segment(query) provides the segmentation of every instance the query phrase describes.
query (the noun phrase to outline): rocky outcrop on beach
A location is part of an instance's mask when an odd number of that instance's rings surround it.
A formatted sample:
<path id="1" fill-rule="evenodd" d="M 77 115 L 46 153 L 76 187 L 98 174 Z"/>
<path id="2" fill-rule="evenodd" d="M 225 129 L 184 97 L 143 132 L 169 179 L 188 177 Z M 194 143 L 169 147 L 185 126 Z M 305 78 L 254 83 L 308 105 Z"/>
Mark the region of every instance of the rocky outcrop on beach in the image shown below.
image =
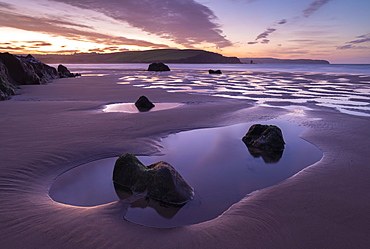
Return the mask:
<path id="1" fill-rule="evenodd" d="M 21 85 L 44 84 L 48 82 L 53 79 L 60 78 L 60 74 L 58 72 L 55 68 L 47 65 L 36 59 L 31 55 L 23 56 L 13 55 L 9 53 L 0 53 L 0 100 L 4 100 L 15 94 L 15 90 Z"/>
<path id="2" fill-rule="evenodd" d="M 251 126 L 249 130 L 246 134 L 241 140 L 248 146 L 264 151 L 280 151 L 284 150 L 285 142 L 280 128 L 274 125 L 266 125 L 256 124 Z"/>
<path id="3" fill-rule="evenodd" d="M 148 71 L 170 71 L 170 68 L 162 62 L 154 62 L 156 63 L 151 63 L 148 68 Z"/>
<path id="4" fill-rule="evenodd" d="M 82 75 L 78 73 L 71 73 L 68 69 L 68 68 L 64 66 L 61 64 L 60 64 L 57 69 L 58 73 L 60 78 L 66 78 L 80 76 Z"/>
<path id="5" fill-rule="evenodd" d="M 180 205 L 184 204 L 193 198 L 194 194 L 194 189 L 190 186 L 187 183 L 175 169 L 174 167 L 167 163 L 162 161 L 148 166 L 143 165 L 135 155 L 127 153 L 119 157 L 116 162 L 113 173 L 113 181 L 118 184 L 130 190 L 134 194 L 142 193 L 146 192 L 146 196 L 149 198 L 173 205 Z"/>
<path id="6" fill-rule="evenodd" d="M 140 96 L 138 100 L 135 102 L 135 106 L 137 107 L 140 112 L 144 112 L 148 111 L 154 107 L 156 106 L 145 96 Z"/>

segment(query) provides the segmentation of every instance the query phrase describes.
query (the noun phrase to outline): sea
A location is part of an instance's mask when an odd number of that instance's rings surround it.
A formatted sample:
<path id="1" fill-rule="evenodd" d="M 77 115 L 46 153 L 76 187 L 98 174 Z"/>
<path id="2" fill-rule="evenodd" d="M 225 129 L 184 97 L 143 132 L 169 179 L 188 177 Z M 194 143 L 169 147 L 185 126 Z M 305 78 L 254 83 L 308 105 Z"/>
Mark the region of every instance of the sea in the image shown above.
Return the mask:
<path id="1" fill-rule="evenodd" d="M 102 76 L 112 73 L 117 73 L 121 76 L 116 84 L 128 84 L 143 88 L 159 88 L 171 92 L 184 92 L 192 94 L 202 94 L 228 98 L 249 100 L 260 106 L 275 107 L 297 110 L 297 112 L 318 108 L 328 108 L 345 114 L 360 116 L 370 116 L 370 64 L 167 64 L 171 68 L 171 72 L 147 72 L 148 64 L 64 64 L 73 72 L 78 72 L 85 76 Z M 209 69 L 222 71 L 222 74 L 218 75 L 208 73 Z"/>

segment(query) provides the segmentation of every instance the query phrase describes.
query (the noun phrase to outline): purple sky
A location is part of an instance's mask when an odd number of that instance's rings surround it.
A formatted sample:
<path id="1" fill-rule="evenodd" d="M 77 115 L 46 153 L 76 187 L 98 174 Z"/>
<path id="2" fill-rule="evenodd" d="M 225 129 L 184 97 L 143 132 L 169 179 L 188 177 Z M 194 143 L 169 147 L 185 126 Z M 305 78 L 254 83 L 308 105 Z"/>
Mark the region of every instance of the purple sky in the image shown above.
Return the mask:
<path id="1" fill-rule="evenodd" d="M 25 53 L 63 53 L 86 52 L 109 52 L 163 48 L 192 48 L 209 50 L 230 56 L 250 57 L 301 58 L 326 59 L 333 63 L 370 63 L 370 0 L 364 0 L 279 0 L 149 0 L 0 0 L 0 52 Z"/>

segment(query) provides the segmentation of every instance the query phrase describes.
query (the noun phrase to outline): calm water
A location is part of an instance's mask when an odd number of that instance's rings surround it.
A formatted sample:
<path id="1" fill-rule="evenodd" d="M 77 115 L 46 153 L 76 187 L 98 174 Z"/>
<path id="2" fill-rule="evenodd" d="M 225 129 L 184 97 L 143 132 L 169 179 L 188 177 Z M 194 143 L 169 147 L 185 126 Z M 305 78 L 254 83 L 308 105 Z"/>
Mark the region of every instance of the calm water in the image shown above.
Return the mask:
<path id="1" fill-rule="evenodd" d="M 173 70 L 202 70 L 217 69 L 235 71 L 252 71 L 259 72 L 263 71 L 286 72 L 309 72 L 328 73 L 351 74 L 362 74 L 370 76 L 370 64 L 296 64 L 167 64 Z M 116 69 L 139 70 L 146 70 L 149 64 L 134 63 L 130 64 L 65 64 L 71 70 L 97 69 Z"/>
<path id="2" fill-rule="evenodd" d="M 169 92 L 184 92 L 192 94 L 201 94 L 254 101 L 256 105 L 277 107 L 289 109 L 293 106 L 319 108 L 326 107 L 347 114 L 361 116 L 370 116 L 370 65 L 334 65 L 316 64 L 312 65 L 302 64 L 209 64 L 169 64 L 172 70 L 171 72 L 146 72 L 147 64 L 104 64 L 78 65 L 69 65 L 71 70 L 80 72 L 85 76 L 98 76 L 113 72 L 104 69 L 122 69 L 116 72 L 120 77 L 117 84 L 129 84 L 137 87 L 151 89 L 156 88 L 163 89 Z M 208 75 L 208 69 L 219 69 L 223 70 L 223 75 Z M 102 69 L 99 75 L 90 69 Z"/>
<path id="3" fill-rule="evenodd" d="M 321 151 L 311 144 L 299 138 L 304 129 L 300 127 L 287 122 L 274 120 L 273 122 L 261 122 L 265 124 L 276 124 L 282 129 L 286 146 L 281 158 L 258 158 L 251 155 L 241 139 L 253 123 L 240 124 L 226 127 L 187 131 L 171 135 L 163 139 L 162 143 L 163 147 L 161 156 L 140 156 L 139 159 L 146 165 L 163 160 L 173 165 L 183 177 L 195 190 L 195 198 L 181 208 L 166 207 L 156 202 L 137 197 L 121 200 L 122 205 L 128 206 L 127 212 L 123 214 L 124 218 L 134 223 L 156 227 L 173 227 L 201 222 L 213 219 L 220 215 L 232 205 L 242 199 L 251 192 L 276 184 L 292 176 L 304 168 L 318 161 L 322 156 Z M 112 175 L 114 164 L 117 158 L 108 158 L 83 165 L 66 172 L 57 178 L 51 187 L 49 194 L 55 201 L 78 206 L 94 206 L 119 200 L 112 181 Z M 122 197 L 122 193 L 118 190 L 118 194 Z"/>

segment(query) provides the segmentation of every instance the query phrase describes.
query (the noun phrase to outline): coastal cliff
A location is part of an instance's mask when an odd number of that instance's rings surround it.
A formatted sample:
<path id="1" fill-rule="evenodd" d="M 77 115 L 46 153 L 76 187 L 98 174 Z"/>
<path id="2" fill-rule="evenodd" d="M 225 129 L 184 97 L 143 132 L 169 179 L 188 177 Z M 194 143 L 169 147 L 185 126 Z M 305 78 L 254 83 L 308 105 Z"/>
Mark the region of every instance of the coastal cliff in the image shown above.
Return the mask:
<path id="1" fill-rule="evenodd" d="M 187 50 L 171 49 L 157 49 L 159 50 L 137 51 L 129 51 L 113 53 L 106 53 L 102 54 L 96 53 L 76 53 L 72 55 L 36 55 L 36 58 L 48 63 L 151 63 L 155 62 L 172 63 L 192 63 L 196 64 L 198 63 L 203 64 L 207 63 L 240 64 L 241 62 L 237 57 L 226 57 L 220 54 L 201 50 L 185 49 Z"/>

